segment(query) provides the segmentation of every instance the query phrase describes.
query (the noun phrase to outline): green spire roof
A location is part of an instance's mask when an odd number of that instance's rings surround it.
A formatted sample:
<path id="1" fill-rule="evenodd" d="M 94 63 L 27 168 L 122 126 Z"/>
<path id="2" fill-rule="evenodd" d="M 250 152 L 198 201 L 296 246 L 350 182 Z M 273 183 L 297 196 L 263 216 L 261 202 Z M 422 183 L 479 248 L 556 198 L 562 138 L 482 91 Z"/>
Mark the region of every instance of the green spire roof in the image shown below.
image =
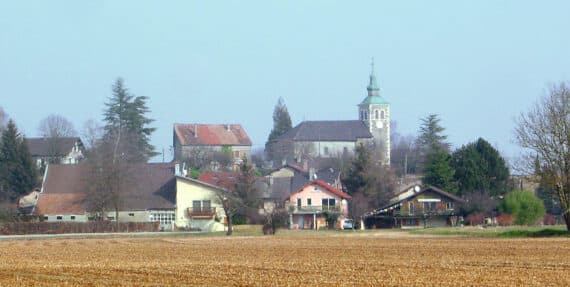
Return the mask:
<path id="1" fill-rule="evenodd" d="M 366 98 L 364 99 L 360 105 L 377 104 L 387 104 L 388 102 L 386 101 L 380 96 L 379 91 L 380 90 L 377 84 L 376 78 L 374 72 L 374 58 L 372 58 L 371 67 L 370 79 L 369 84 L 367 87 L 368 94 Z"/>

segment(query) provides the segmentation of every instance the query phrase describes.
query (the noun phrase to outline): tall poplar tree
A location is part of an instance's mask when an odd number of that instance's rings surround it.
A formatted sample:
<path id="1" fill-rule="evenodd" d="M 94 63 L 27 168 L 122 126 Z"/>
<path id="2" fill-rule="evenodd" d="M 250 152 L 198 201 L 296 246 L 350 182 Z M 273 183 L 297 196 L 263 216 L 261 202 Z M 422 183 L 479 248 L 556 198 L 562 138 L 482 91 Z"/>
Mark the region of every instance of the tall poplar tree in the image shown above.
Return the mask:
<path id="1" fill-rule="evenodd" d="M 292 124 L 291 119 L 286 106 L 283 99 L 280 97 L 274 109 L 273 116 L 273 128 L 270 133 L 267 141 L 265 145 L 265 150 L 269 158 L 272 159 L 276 157 L 276 152 L 273 145 L 276 139 L 287 132 L 292 128 Z"/>

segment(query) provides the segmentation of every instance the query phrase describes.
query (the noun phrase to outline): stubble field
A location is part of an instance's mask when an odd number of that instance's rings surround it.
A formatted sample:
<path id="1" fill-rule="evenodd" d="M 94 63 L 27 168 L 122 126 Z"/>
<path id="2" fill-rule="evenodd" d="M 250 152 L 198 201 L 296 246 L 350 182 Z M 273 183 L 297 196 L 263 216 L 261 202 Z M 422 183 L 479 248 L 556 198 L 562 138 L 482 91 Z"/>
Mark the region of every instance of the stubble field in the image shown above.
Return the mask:
<path id="1" fill-rule="evenodd" d="M 363 233 L 284 234 L 273 237 L 220 237 L 187 236 L 169 237 L 6 240 L 0 241 L 0 286 L 161 286 L 165 285 L 236 286 L 252 285 L 257 286 L 412 286 L 570 286 L 570 238 L 520 239 L 499 239 L 413 235 L 401 232 L 367 232 Z"/>

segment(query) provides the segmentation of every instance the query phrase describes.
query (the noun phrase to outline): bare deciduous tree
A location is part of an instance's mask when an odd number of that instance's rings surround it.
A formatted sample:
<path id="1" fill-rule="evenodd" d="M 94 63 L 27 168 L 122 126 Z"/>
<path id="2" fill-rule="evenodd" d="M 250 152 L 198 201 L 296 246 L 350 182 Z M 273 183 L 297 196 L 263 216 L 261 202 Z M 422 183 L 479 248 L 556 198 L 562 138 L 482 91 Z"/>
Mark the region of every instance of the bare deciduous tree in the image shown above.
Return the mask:
<path id="1" fill-rule="evenodd" d="M 524 156 L 526 160 L 528 171 L 535 170 L 542 183 L 548 185 L 559 199 L 561 207 L 561 212 L 566 224 L 567 229 L 570 230 L 570 110 L 570 88 L 568 83 L 563 82 L 551 87 L 548 95 L 527 112 L 520 115 L 515 132 L 516 139 L 520 146 L 529 151 Z"/>
<path id="2" fill-rule="evenodd" d="M 71 137 L 78 135 L 77 134 L 72 123 L 62 116 L 60 115 L 52 114 L 43 119 L 40 123 L 38 129 L 39 132 L 42 137 L 50 138 L 54 138 Z"/>
<path id="3" fill-rule="evenodd" d="M 285 202 L 282 200 L 274 200 L 265 203 L 263 209 L 264 223 L 262 229 L 264 235 L 274 235 L 278 229 L 284 226 L 287 221 L 288 214 L 285 208 Z"/>
<path id="4" fill-rule="evenodd" d="M 88 207 L 88 211 L 99 218 L 104 219 L 106 214 L 112 210 L 115 214 L 114 218 L 117 223 L 117 231 L 119 226 L 119 212 L 122 207 L 124 194 L 130 184 L 133 184 L 133 177 L 136 170 L 136 163 L 129 159 L 129 155 L 134 154 L 137 147 L 130 139 L 133 139 L 127 135 L 123 135 L 126 140 L 122 141 L 118 145 L 112 139 L 102 140 L 94 147 L 90 151 L 88 160 L 90 177 L 88 178 L 89 188 L 86 199 Z"/>
<path id="5" fill-rule="evenodd" d="M 95 147 L 98 141 L 102 139 L 104 131 L 102 125 L 100 124 L 96 121 L 92 119 L 88 119 L 83 125 L 83 128 L 81 134 L 82 140 L 88 149 L 89 148 Z"/>

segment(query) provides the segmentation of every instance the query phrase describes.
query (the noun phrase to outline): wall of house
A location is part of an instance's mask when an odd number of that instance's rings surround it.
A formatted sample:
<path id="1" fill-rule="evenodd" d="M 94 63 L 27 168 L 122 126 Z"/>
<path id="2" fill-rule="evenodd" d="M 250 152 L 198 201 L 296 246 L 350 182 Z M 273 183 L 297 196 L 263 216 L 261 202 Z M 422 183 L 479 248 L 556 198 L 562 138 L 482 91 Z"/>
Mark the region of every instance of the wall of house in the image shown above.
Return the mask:
<path id="1" fill-rule="evenodd" d="M 195 149 L 200 149 L 207 153 L 221 152 L 223 146 L 217 145 L 219 146 L 204 146 L 200 145 L 198 146 L 175 146 L 175 160 L 183 160 L 192 156 Z M 230 146 L 232 153 L 232 158 L 237 158 L 242 159 L 240 158 L 246 157 L 251 162 L 251 146 Z"/>
<path id="2" fill-rule="evenodd" d="M 307 186 L 300 191 L 294 194 L 289 197 L 289 201 L 290 205 L 297 206 L 297 199 L 300 198 L 302 207 L 308 207 L 307 200 L 309 197 L 311 200 L 311 206 L 315 207 L 318 206 L 322 206 L 322 199 L 329 198 L 335 198 L 335 205 L 340 207 L 342 217 L 346 217 L 348 214 L 348 209 L 346 201 L 342 201 L 340 197 L 328 191 L 320 186 L 311 184 Z"/>
<path id="3" fill-rule="evenodd" d="M 44 221 L 49 222 L 87 222 L 88 220 L 88 215 L 86 214 L 44 214 Z"/>
<path id="4" fill-rule="evenodd" d="M 270 176 L 277 178 L 282 178 L 293 177 L 294 175 L 293 169 L 285 167 L 283 168 L 281 168 L 271 173 Z"/>
<path id="5" fill-rule="evenodd" d="M 403 212 L 408 213 L 410 209 L 410 202 L 412 202 L 415 210 L 423 210 L 424 206 L 424 202 L 421 200 L 441 200 L 438 202 L 436 202 L 436 210 L 448 210 L 447 203 L 451 203 L 452 208 L 455 209 L 457 205 L 453 201 L 445 197 L 435 193 L 431 192 L 425 192 L 418 195 L 408 200 L 403 201 L 399 209 Z"/>
<path id="6" fill-rule="evenodd" d="M 295 142 L 295 155 L 299 156 L 303 154 L 312 156 L 317 157 L 338 157 L 342 155 L 345 151 L 350 154 L 353 154 L 356 146 L 354 141 L 314 141 L 312 142 Z"/>
<path id="7" fill-rule="evenodd" d="M 179 178 L 176 178 L 176 213 L 175 226 L 178 228 L 199 228 L 203 231 L 211 232 L 212 231 L 224 231 L 225 227 L 223 223 L 225 217 L 223 209 L 216 196 L 214 189 L 206 186 Z M 216 208 L 216 215 L 211 218 L 193 218 L 188 215 L 188 208 L 192 208 L 193 202 L 195 200 L 210 200 L 212 207 Z M 214 219 L 219 218 L 219 222 Z"/>

